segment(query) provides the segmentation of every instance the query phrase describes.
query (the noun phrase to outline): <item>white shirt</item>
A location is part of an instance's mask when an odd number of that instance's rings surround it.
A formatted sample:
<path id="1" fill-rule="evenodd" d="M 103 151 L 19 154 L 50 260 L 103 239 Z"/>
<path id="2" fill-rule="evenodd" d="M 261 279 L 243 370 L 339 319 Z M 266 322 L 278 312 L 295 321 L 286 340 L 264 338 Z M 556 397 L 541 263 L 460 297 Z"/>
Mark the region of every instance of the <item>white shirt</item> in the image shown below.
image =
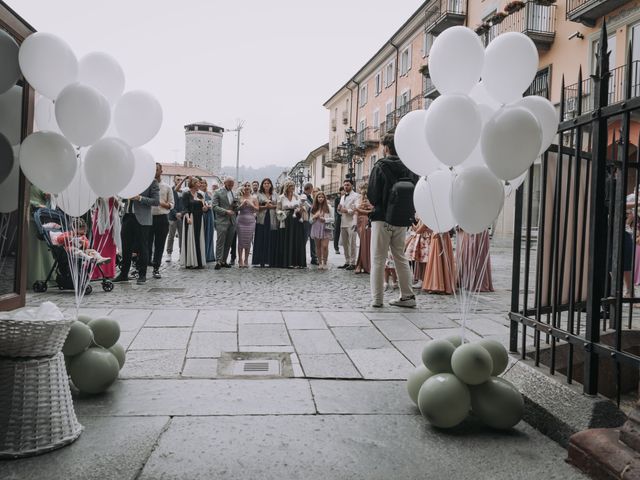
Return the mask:
<path id="1" fill-rule="evenodd" d="M 288 199 L 286 195 L 281 195 L 280 198 L 281 207 L 283 210 L 290 209 L 295 209 L 299 207 L 300 205 L 300 201 L 298 197 L 294 194 L 291 200 Z"/>
<path id="2" fill-rule="evenodd" d="M 172 206 L 169 209 L 158 206 L 152 206 L 151 209 L 152 215 L 164 215 L 168 214 L 170 210 L 174 205 L 173 192 L 171 187 L 168 184 L 160 182 L 159 187 L 159 201 L 168 203 Z"/>
<path id="3" fill-rule="evenodd" d="M 356 224 L 357 220 L 357 213 L 355 210 L 360 198 L 359 194 L 352 191 L 350 194 L 342 196 L 339 205 L 343 206 L 341 210 L 342 216 L 341 223 L 341 227 L 351 227 Z M 352 213 L 347 213 L 350 211 Z"/>
<path id="4" fill-rule="evenodd" d="M 228 201 L 230 205 L 233 204 L 234 199 L 233 192 L 231 190 L 227 189 L 227 195 Z"/>

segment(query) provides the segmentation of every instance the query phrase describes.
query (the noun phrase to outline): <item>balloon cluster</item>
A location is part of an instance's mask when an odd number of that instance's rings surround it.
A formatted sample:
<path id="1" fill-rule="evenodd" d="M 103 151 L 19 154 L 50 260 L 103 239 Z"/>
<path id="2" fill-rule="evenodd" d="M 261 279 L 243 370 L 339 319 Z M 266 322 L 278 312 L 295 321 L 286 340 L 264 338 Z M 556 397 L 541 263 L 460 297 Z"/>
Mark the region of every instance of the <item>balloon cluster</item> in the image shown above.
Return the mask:
<path id="1" fill-rule="evenodd" d="M 122 68 L 112 56 L 101 52 L 90 53 L 78 60 L 69 45 L 58 37 L 49 33 L 38 32 L 28 36 L 19 47 L 9 35 L 0 31 L 0 46 L 3 61 L 9 66 L 0 73 L 0 109 L 3 113 L 0 123 L 0 155 L 8 157 L 6 145 L 18 147 L 20 143 L 20 115 L 22 103 L 22 88 L 15 85 L 21 73 L 41 96 L 35 104 L 35 120 L 39 130 L 28 136 L 19 148 L 19 165 L 26 177 L 45 192 L 58 195 L 58 204 L 69 216 L 83 215 L 93 204 L 97 197 L 109 197 L 115 195 L 130 197 L 140 193 L 152 182 L 155 172 L 155 159 L 142 146 L 155 137 L 161 127 L 163 114 L 159 102 L 149 93 L 137 90 L 124 93 L 125 76 Z M 12 153 L 9 165 L 16 163 Z M 13 172 L 9 167 L 7 177 Z"/>
<path id="2" fill-rule="evenodd" d="M 425 418 L 433 425 L 440 428 L 451 428 L 461 423 L 471 412 L 487 425 L 497 429 L 509 429 L 518 423 L 522 418 L 524 410 L 524 402 L 522 396 L 510 382 L 498 377 L 506 369 L 508 362 L 508 355 L 504 346 L 495 340 L 485 339 L 476 342 L 462 344 L 461 337 L 452 337 L 445 339 L 431 341 L 425 347 L 422 353 L 423 364 L 410 374 L 407 383 L 407 389 L 410 397 Z"/>
<path id="3" fill-rule="evenodd" d="M 68 373 L 72 382 L 80 392 L 90 394 L 102 393 L 117 379 L 119 372 L 125 362 L 125 349 L 117 342 L 120 336 L 119 322 L 107 317 L 93 319 L 84 315 L 79 315 L 72 325 L 62 350 L 64 355 Z"/>
<path id="4" fill-rule="evenodd" d="M 468 27 L 456 26 L 445 30 L 435 41 L 429 55 L 429 74 L 440 95 L 427 110 L 412 111 L 401 119 L 395 130 L 395 145 L 399 156 L 406 166 L 421 177 L 414 193 L 415 208 L 423 222 L 436 233 L 447 232 L 457 225 L 469 233 L 480 233 L 489 227 L 498 216 L 503 206 L 506 186 L 509 190 L 522 184 L 531 165 L 550 146 L 557 131 L 558 115 L 552 103 L 540 96 L 521 97 L 534 79 L 538 66 L 538 54 L 534 42 L 524 34 L 512 32 L 499 35 L 485 49 L 476 33 Z"/>

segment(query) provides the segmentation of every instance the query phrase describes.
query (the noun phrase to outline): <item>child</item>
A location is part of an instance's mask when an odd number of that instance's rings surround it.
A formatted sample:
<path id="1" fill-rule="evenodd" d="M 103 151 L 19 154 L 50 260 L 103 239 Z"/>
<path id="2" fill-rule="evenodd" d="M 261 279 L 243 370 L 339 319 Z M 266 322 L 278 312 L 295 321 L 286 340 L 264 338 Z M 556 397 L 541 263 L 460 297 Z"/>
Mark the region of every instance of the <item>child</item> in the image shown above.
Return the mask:
<path id="1" fill-rule="evenodd" d="M 63 246 L 67 252 L 81 259 L 89 261 L 94 261 L 98 264 L 103 264 L 111 261 L 111 257 L 102 257 L 96 250 L 88 248 L 90 244 L 86 236 L 86 224 L 83 219 L 78 218 L 72 221 L 72 230 L 63 233 L 57 236 L 55 240 L 55 244 Z"/>
<path id="2" fill-rule="evenodd" d="M 389 248 L 388 256 L 385 263 L 384 278 L 384 291 L 393 290 L 398 287 L 397 279 L 397 275 L 395 267 L 395 263 L 390 249 Z"/>

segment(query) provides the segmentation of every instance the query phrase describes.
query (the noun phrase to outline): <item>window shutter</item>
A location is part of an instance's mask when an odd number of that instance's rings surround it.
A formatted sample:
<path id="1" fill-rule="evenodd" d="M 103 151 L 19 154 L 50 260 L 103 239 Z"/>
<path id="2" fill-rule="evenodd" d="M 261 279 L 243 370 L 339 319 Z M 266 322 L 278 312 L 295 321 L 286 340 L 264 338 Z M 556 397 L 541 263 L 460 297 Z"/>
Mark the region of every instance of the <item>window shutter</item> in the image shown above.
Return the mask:
<path id="1" fill-rule="evenodd" d="M 408 50 L 407 71 L 411 69 L 412 59 L 412 45 L 409 45 Z"/>

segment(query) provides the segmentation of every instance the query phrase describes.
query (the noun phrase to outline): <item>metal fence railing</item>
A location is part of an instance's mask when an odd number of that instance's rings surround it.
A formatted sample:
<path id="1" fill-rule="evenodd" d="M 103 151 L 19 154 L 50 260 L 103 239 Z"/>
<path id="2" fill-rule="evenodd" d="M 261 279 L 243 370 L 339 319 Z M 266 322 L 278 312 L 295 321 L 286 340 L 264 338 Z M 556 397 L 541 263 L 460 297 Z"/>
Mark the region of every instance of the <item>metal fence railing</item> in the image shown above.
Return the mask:
<path id="1" fill-rule="evenodd" d="M 550 37 L 555 35 L 556 28 L 555 24 L 556 14 L 556 5 L 545 5 L 537 3 L 533 1 L 525 2 L 524 8 L 513 12 L 504 17 L 499 23 L 495 23 L 489 27 L 486 31 L 481 34 L 481 38 L 486 47 L 495 37 L 506 32 L 519 32 L 531 36 L 536 35 L 535 40 L 541 35 Z"/>

